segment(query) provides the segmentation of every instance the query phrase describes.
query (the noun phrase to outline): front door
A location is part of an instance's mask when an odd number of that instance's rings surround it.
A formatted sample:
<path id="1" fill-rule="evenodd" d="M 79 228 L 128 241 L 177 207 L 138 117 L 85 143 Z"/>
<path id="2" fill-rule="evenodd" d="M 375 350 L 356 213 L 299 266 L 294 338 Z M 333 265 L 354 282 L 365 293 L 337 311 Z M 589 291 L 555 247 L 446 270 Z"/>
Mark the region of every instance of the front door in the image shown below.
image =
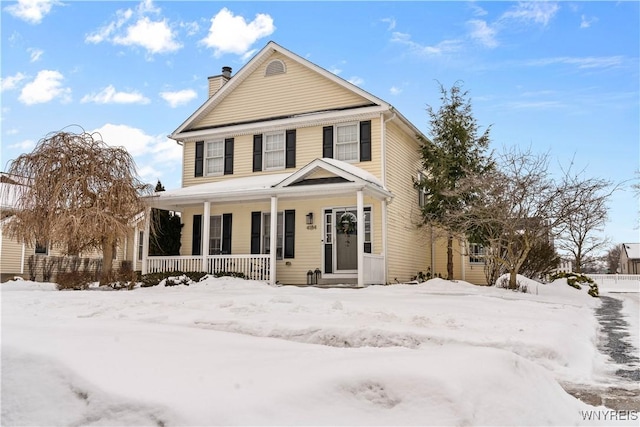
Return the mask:
<path id="1" fill-rule="evenodd" d="M 335 250 L 336 264 L 336 272 L 350 273 L 357 272 L 358 265 L 357 236 L 357 212 L 354 210 L 335 211 L 336 237 L 336 246 Z"/>

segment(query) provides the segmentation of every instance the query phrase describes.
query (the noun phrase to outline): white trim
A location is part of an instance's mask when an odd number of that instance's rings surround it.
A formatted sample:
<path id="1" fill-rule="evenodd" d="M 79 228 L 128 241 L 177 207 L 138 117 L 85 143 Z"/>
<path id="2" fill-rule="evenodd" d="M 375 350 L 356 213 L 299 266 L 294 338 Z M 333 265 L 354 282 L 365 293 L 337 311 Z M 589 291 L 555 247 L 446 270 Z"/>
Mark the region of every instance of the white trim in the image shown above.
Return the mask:
<path id="1" fill-rule="evenodd" d="M 385 283 L 388 283 L 389 271 L 388 273 L 389 267 L 388 246 L 388 231 L 387 220 L 388 216 L 387 207 L 388 201 L 385 199 L 380 201 L 381 205 L 382 236 L 382 249 L 385 260 L 384 264 L 385 274 L 385 278 L 384 276 Z M 373 236 L 373 223 L 371 232 Z"/>
<path id="2" fill-rule="evenodd" d="M 271 219 L 270 240 L 270 284 L 275 286 L 276 280 L 276 263 L 277 259 L 276 254 L 277 246 L 276 248 L 277 232 L 277 211 L 278 201 L 277 196 L 271 196 L 271 214 L 270 221 Z"/>
<path id="3" fill-rule="evenodd" d="M 356 193 L 357 199 L 357 239 L 358 279 L 358 286 L 363 288 L 364 284 L 364 233 L 365 229 L 364 218 L 364 198 L 363 191 L 361 190 Z"/>
<path id="4" fill-rule="evenodd" d="M 224 138 L 213 138 L 204 142 L 203 152 L 203 176 L 220 176 L 224 175 L 225 163 L 225 142 Z M 222 169 L 218 172 L 208 173 L 208 159 L 216 159 L 221 157 L 222 161 Z M 213 156 L 209 157 L 207 156 L 209 144 L 213 144 L 216 143 L 221 143 L 222 147 L 222 156 Z"/>
<path id="5" fill-rule="evenodd" d="M 204 204 L 202 221 L 201 222 L 202 231 L 201 242 L 201 247 L 202 265 L 206 265 L 206 260 L 209 255 L 210 224 L 211 208 L 211 202 L 205 200 Z"/>
<path id="6" fill-rule="evenodd" d="M 148 259 L 149 245 L 150 225 L 151 209 L 149 206 L 146 210 L 144 218 L 144 227 L 143 250 L 143 255 L 141 269 L 141 274 L 147 274 L 148 270 Z"/>

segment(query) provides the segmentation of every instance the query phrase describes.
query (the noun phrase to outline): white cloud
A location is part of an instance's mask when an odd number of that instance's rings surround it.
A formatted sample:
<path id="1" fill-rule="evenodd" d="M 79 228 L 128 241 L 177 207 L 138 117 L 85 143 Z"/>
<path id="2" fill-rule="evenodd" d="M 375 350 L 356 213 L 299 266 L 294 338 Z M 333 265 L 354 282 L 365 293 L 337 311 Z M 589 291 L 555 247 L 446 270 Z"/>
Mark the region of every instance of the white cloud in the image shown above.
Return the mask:
<path id="1" fill-rule="evenodd" d="M 360 86 L 364 84 L 364 80 L 360 77 L 356 76 L 354 76 L 349 79 L 348 78 L 348 82 L 357 86 Z"/>
<path id="2" fill-rule="evenodd" d="M 118 92 L 113 85 L 109 85 L 98 93 L 94 93 L 84 96 L 81 100 L 82 103 L 92 102 L 98 104 L 147 104 L 151 101 L 140 93 L 136 91 L 130 92 Z"/>
<path id="3" fill-rule="evenodd" d="M 611 56 L 609 57 L 563 57 L 545 58 L 536 60 L 528 61 L 526 65 L 535 66 L 543 66 L 557 64 L 561 64 L 574 65 L 581 69 L 608 68 L 622 65 L 623 61 L 623 56 Z"/>
<path id="4" fill-rule="evenodd" d="M 101 27 L 85 37 L 85 42 L 95 44 L 103 42 L 109 42 L 119 45 L 139 47 L 146 49 L 148 53 L 153 54 L 174 52 L 182 48 L 182 44 L 177 41 L 177 34 L 166 19 L 151 19 L 148 15 L 159 15 L 161 11 L 151 0 L 145 0 L 139 4 L 135 11 L 131 9 L 121 9 L 116 12 L 116 19 Z"/>
<path id="5" fill-rule="evenodd" d="M 497 33 L 496 30 L 489 26 L 486 21 L 480 20 L 471 20 L 466 23 L 471 27 L 470 34 L 471 38 L 475 40 L 485 47 L 490 48 L 494 48 L 498 46 L 498 43 L 495 37 Z"/>
<path id="6" fill-rule="evenodd" d="M 36 142 L 28 139 L 11 145 L 10 144 L 9 148 L 18 149 L 22 151 L 20 152 L 31 152 L 36 145 Z"/>
<path id="7" fill-rule="evenodd" d="M 147 17 L 143 17 L 134 24 L 128 27 L 124 36 L 117 36 L 112 39 L 115 44 L 130 46 L 139 46 L 145 48 L 150 54 L 175 52 L 183 46 L 175 40 L 176 35 L 172 30 L 166 20 L 158 21 L 152 21 Z"/>
<path id="8" fill-rule="evenodd" d="M 183 90 L 171 92 L 161 92 L 160 95 L 172 108 L 183 105 L 196 98 L 197 98 L 197 94 L 194 90 L 190 89 Z"/>
<path id="9" fill-rule="evenodd" d="M 273 24 L 273 20 L 268 14 L 257 14 L 254 20 L 248 23 L 243 16 L 234 16 L 232 12 L 226 8 L 222 8 L 211 20 L 211 24 L 208 35 L 200 41 L 206 46 L 214 49 L 214 53 L 215 57 L 219 57 L 224 54 L 231 53 L 245 56 L 250 49 L 252 44 L 261 38 L 271 34 L 276 30 Z"/>
<path id="10" fill-rule="evenodd" d="M 511 19 L 526 22 L 531 22 L 545 26 L 546 26 L 559 10 L 559 6 L 556 2 L 542 1 L 527 1 L 525 2 L 520 2 L 502 15 L 501 19 Z"/>
<path id="11" fill-rule="evenodd" d="M 138 174 L 147 182 L 162 178 L 162 173 L 158 170 L 170 170 L 176 165 L 180 166 L 182 158 L 182 148 L 175 142 L 162 135 L 155 136 L 146 134 L 142 129 L 137 128 L 126 125 L 119 125 L 108 123 L 89 133 L 98 133 L 95 137 L 100 139 L 110 146 L 117 146 L 124 147 L 134 159 L 138 167 Z"/>
<path id="12" fill-rule="evenodd" d="M 6 90 L 11 90 L 17 88 L 18 84 L 27 77 L 21 72 L 19 72 L 14 75 L 2 78 L 0 82 L 0 92 L 4 92 Z"/>
<path id="13" fill-rule="evenodd" d="M 396 28 L 396 22 L 395 18 L 384 18 L 380 21 L 388 24 L 387 30 L 390 31 Z"/>
<path id="14" fill-rule="evenodd" d="M 333 67 L 327 70 L 336 75 L 339 75 L 343 70 L 339 68 L 335 67 Z"/>
<path id="15" fill-rule="evenodd" d="M 18 0 L 18 2 L 4 8 L 8 13 L 17 18 L 25 21 L 31 24 L 39 24 L 42 20 L 51 10 L 53 5 L 60 5 L 61 3 L 56 0 Z"/>
<path id="16" fill-rule="evenodd" d="M 580 28 L 589 28 L 592 24 L 597 22 L 598 20 L 598 18 L 597 17 L 593 17 L 589 18 L 584 15 L 581 15 L 581 19 Z"/>
<path id="17" fill-rule="evenodd" d="M 390 89 L 391 96 L 392 95 L 398 95 L 403 92 L 402 88 L 400 88 L 396 86 L 392 86 Z"/>
<path id="18" fill-rule="evenodd" d="M 35 62 L 39 60 L 40 59 L 44 52 L 43 50 L 34 48 L 31 48 L 27 49 L 30 54 L 30 62 Z"/>
<path id="19" fill-rule="evenodd" d="M 412 41 L 410 34 L 398 32 L 392 32 L 391 42 L 399 43 L 406 46 L 415 54 L 422 56 L 440 55 L 454 52 L 460 50 L 462 43 L 460 40 L 444 40 L 436 45 L 425 45 Z"/>
<path id="20" fill-rule="evenodd" d="M 18 99 L 26 105 L 30 105 L 42 103 L 46 103 L 56 98 L 61 98 L 64 103 L 70 100 L 71 89 L 63 86 L 61 81 L 65 78 L 60 72 L 51 70 L 43 70 L 39 72 L 34 80 L 24 86 Z"/>
<path id="21" fill-rule="evenodd" d="M 185 29 L 188 36 L 193 36 L 197 34 L 198 31 L 199 33 L 200 27 L 198 23 L 194 21 L 195 22 L 182 22 L 180 23 L 180 27 Z"/>

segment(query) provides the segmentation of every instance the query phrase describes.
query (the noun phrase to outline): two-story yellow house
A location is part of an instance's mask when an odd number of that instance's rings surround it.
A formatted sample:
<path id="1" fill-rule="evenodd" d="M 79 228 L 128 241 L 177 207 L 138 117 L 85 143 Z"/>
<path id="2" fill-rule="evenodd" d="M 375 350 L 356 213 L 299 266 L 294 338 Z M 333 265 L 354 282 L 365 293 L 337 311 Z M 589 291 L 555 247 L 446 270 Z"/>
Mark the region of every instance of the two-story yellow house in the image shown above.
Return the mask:
<path id="1" fill-rule="evenodd" d="M 410 281 L 418 272 L 433 271 L 435 246 L 428 229 L 418 229 L 420 214 L 420 195 L 412 183 L 421 168 L 420 141 L 421 132 L 390 104 L 273 42 L 269 43 L 232 77 L 230 67 L 223 67 L 222 74 L 209 78 L 209 99 L 169 136 L 183 146 L 182 188 L 160 193 L 150 201 L 153 207 L 182 212 L 183 229 L 181 257 L 147 257 L 148 231 L 141 234 L 142 272 L 175 270 L 242 273 L 245 277 L 287 284 L 331 283 L 378 284 Z"/>

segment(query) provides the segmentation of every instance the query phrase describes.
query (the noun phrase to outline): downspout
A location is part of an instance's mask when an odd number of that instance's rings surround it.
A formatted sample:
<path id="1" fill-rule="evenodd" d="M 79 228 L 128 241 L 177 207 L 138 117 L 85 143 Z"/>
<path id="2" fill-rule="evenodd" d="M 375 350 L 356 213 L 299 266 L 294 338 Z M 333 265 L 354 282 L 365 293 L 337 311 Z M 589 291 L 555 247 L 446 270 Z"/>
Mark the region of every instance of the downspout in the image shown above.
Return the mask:
<path id="1" fill-rule="evenodd" d="M 385 283 L 389 283 L 388 276 L 389 278 L 388 270 L 389 266 L 388 253 L 388 229 L 387 224 L 388 218 L 387 211 L 387 207 L 389 200 L 385 198 L 382 202 L 382 246 L 384 257 L 384 271 Z M 381 131 L 381 173 L 383 186 L 386 190 L 387 183 L 386 168 L 387 164 L 386 147 L 386 123 L 396 117 L 395 113 L 386 120 L 384 118 L 384 114 L 380 113 Z"/>

